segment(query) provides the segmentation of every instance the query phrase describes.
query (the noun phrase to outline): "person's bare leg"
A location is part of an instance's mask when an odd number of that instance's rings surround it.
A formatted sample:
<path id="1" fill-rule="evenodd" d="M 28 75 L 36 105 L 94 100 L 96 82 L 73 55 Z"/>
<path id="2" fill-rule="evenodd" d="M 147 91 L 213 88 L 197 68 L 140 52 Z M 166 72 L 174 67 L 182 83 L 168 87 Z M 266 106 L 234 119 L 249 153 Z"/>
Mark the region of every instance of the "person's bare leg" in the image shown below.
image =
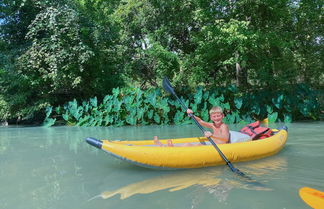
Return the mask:
<path id="1" fill-rule="evenodd" d="M 169 147 L 173 147 L 174 146 L 171 139 L 168 139 L 167 144 Z"/>
<path id="2" fill-rule="evenodd" d="M 194 144 L 190 143 L 186 143 L 178 146 L 185 147 L 198 146 L 202 145 L 200 144 Z"/>

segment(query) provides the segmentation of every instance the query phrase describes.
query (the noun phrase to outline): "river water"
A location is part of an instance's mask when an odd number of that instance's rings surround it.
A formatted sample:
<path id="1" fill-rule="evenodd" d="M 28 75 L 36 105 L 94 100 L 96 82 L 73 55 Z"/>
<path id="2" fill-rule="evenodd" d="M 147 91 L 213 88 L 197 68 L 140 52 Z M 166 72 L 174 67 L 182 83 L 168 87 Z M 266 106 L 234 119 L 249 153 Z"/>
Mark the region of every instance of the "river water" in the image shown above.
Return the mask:
<path id="1" fill-rule="evenodd" d="M 324 122 L 305 122 L 288 124 L 289 132 L 287 144 L 281 152 L 274 156 L 254 161 L 233 164 L 246 174 L 263 185 L 261 186 L 249 183 L 235 175 L 225 166 L 195 169 L 166 171 L 141 168 L 115 158 L 85 143 L 84 138 L 90 136 L 100 139 L 112 139 L 135 140 L 152 139 L 154 135 L 158 135 L 161 139 L 166 138 L 189 137 L 202 135 L 195 125 L 173 126 L 110 127 L 95 127 L 91 128 L 77 127 L 0 127 L 0 209 L 130 209 L 134 208 L 149 209 L 195 209 L 207 209 L 211 208 L 224 209 L 278 209 L 305 209 L 310 208 L 299 198 L 298 189 L 305 186 L 324 191 Z M 236 130 L 241 127 L 232 125 L 231 129 Z M 278 123 L 271 126 L 276 127 Z"/>

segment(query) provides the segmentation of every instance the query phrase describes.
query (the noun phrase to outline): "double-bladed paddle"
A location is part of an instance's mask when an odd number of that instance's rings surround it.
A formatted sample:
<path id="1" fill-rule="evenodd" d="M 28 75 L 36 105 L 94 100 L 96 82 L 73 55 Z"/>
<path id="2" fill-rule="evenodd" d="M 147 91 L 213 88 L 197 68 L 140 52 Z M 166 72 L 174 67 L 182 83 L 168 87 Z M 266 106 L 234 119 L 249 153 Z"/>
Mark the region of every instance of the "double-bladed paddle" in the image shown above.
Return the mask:
<path id="1" fill-rule="evenodd" d="M 245 176 L 246 178 L 245 174 L 238 169 L 233 166 L 232 164 L 226 157 L 222 152 L 214 141 L 209 137 L 208 138 L 208 139 L 210 142 L 218 152 L 219 154 L 233 172 L 241 176 Z M 178 97 L 173 88 L 168 78 L 166 76 L 163 80 L 163 81 L 162 85 L 165 90 L 166 91 L 175 96 L 176 98 L 180 103 L 183 109 L 186 110 L 188 109 L 181 99 Z M 200 129 L 204 134 L 205 130 L 199 123 L 195 118 L 193 114 L 189 114 L 189 116 L 193 119 L 195 123 Z"/>

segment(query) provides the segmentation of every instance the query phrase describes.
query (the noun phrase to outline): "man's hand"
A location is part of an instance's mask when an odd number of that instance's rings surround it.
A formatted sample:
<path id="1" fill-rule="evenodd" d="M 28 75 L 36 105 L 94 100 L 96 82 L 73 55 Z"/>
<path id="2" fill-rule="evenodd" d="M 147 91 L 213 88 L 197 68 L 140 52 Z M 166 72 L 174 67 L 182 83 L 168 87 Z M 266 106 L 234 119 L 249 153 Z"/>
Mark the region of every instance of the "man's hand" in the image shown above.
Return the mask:
<path id="1" fill-rule="evenodd" d="M 205 131 L 204 134 L 205 138 L 206 136 L 207 138 L 212 136 L 212 133 L 209 131 Z"/>

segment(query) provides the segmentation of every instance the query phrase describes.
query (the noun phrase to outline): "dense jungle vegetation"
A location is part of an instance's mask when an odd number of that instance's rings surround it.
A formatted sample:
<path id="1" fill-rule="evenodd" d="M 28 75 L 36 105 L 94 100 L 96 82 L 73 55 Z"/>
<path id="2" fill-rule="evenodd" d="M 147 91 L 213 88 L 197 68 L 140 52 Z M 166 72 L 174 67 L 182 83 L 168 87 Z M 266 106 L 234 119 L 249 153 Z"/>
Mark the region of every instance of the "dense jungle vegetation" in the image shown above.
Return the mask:
<path id="1" fill-rule="evenodd" d="M 1 0 L 0 5 L 0 121 L 6 121 L 10 124 L 33 123 L 41 123 L 45 120 L 45 125 L 63 124 L 95 126 L 100 125 L 173 124 L 187 123 L 188 119 L 173 98 L 163 92 L 161 82 L 164 76 L 169 77 L 177 92 L 197 114 L 206 119 L 210 106 L 221 105 L 226 113 L 226 122 L 233 123 L 267 117 L 272 121 L 318 120 L 323 118 L 324 83 L 323 54 L 323 0 L 177 0 L 27 0 Z"/>

